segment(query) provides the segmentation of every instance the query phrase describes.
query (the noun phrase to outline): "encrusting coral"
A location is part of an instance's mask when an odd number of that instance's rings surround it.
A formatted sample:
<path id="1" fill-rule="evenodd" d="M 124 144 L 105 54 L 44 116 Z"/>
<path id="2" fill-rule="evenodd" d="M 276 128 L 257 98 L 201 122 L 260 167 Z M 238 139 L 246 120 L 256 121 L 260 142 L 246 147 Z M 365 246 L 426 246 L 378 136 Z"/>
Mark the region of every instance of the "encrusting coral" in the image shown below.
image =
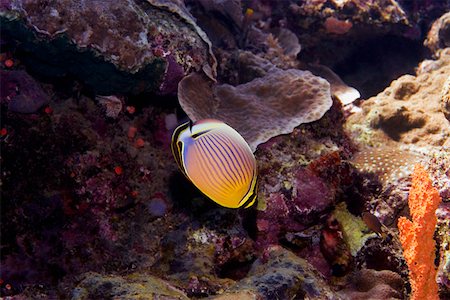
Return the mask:
<path id="1" fill-rule="evenodd" d="M 370 145 L 387 144 L 393 141 L 403 144 L 413 144 L 419 147 L 435 146 L 440 147 L 449 143 L 450 129 L 445 101 L 442 97 L 441 90 L 450 74 L 450 47 L 439 52 L 439 58 L 435 60 L 424 60 L 417 69 L 417 76 L 405 75 L 392 82 L 390 86 L 376 96 L 366 100 L 361 106 L 362 110 L 350 116 L 346 122 L 346 126 L 358 142 Z"/>
<path id="2" fill-rule="evenodd" d="M 438 299 L 438 286 L 436 282 L 436 277 L 437 271 L 434 265 L 435 255 L 435 242 L 433 237 L 437 221 L 435 212 L 441 201 L 438 191 L 434 188 L 425 168 L 419 164 L 415 166 L 412 176 L 412 185 L 408 201 L 412 222 L 403 216 L 398 220 L 398 224 L 400 241 L 404 250 L 404 256 L 410 271 L 410 280 L 412 287 L 412 300 L 419 299 Z"/>
<path id="3" fill-rule="evenodd" d="M 157 0 L 116 2 L 108 0 L 95 2 L 91 1 L 31 1 L 14 0 L 1 3 L 0 7 L 2 34 L 3 39 L 15 41 L 19 44 L 22 50 L 29 54 L 25 60 L 40 62 L 28 64 L 34 71 L 47 77 L 62 77 L 69 73 L 101 95 L 118 94 L 136 94 L 153 91 L 163 94 L 171 94 L 176 91 L 177 84 L 183 75 L 195 70 L 201 70 L 211 78 L 216 76 L 216 60 L 212 52 L 211 43 L 205 33 L 198 27 L 182 1 L 161 1 Z"/>
<path id="4" fill-rule="evenodd" d="M 275 69 L 263 77 L 255 79 L 249 82 L 235 87 L 227 84 L 211 86 L 210 82 L 195 73 L 184 78 L 180 83 L 178 89 L 178 95 L 180 104 L 191 120 L 196 121 L 202 119 L 215 118 L 223 121 L 238 131 L 250 145 L 253 152 L 258 145 L 265 142 L 272 137 L 292 132 L 294 128 L 301 124 L 315 121 L 321 118 L 330 108 L 332 104 L 330 86 L 327 81 L 308 72 L 294 69 L 285 70 Z"/>

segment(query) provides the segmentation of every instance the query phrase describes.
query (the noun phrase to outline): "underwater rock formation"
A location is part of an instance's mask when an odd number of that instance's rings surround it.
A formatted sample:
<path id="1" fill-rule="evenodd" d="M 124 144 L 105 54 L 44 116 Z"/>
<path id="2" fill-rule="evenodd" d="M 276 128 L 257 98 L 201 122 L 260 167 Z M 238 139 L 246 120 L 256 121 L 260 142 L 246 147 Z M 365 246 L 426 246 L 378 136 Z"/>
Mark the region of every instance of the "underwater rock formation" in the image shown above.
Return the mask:
<path id="1" fill-rule="evenodd" d="M 348 118 L 346 126 L 355 136 L 358 141 L 364 144 L 376 145 L 380 143 L 389 143 L 389 140 L 407 144 L 413 144 L 417 146 L 441 146 L 449 143 L 450 131 L 450 124 L 441 111 L 441 90 L 445 82 L 450 75 L 450 49 L 448 48 L 440 52 L 439 58 L 434 61 L 425 61 L 421 63 L 416 76 L 405 75 L 392 82 L 391 86 L 378 95 L 367 100 L 361 105 L 362 112 L 356 113 Z"/>
<path id="2" fill-rule="evenodd" d="M 437 220 L 437 228 L 436 232 L 437 238 L 437 244 L 440 245 L 439 254 L 440 255 L 439 259 L 440 263 L 438 268 L 437 281 L 439 285 L 440 294 L 441 298 L 450 297 L 450 203 L 442 203 L 436 212 Z"/>
<path id="3" fill-rule="evenodd" d="M 72 291 L 71 299 L 76 300 L 99 299 L 113 299 L 117 298 L 126 299 L 168 299 L 185 300 L 189 299 L 184 292 L 173 286 L 169 283 L 149 274 L 130 274 L 125 276 L 109 275 L 102 275 L 98 273 L 90 272 L 80 276 L 79 284 Z"/>
<path id="4" fill-rule="evenodd" d="M 432 52 L 436 54 L 439 49 L 443 49 L 449 47 L 450 47 L 450 12 L 443 15 L 433 23 L 431 28 L 424 43 L 424 45 L 428 47 Z"/>
<path id="5" fill-rule="evenodd" d="M 349 55 L 350 48 L 342 45 L 358 43 L 370 37 L 381 36 L 389 32 L 396 32 L 406 31 L 409 20 L 408 15 L 395 0 L 385 0 L 381 2 L 369 2 L 362 0 L 346 0 L 342 1 L 326 0 L 320 1 L 308 0 L 300 2 L 293 1 L 283 2 L 274 2 L 272 6 L 273 18 L 285 18 L 289 29 L 297 33 L 305 55 L 327 64 L 331 61 L 336 62 L 335 56 L 344 59 Z"/>
<path id="6" fill-rule="evenodd" d="M 286 70 L 276 69 L 265 76 L 235 87 L 227 84 L 219 85 L 213 85 L 200 75 L 194 73 L 184 78 L 179 84 L 178 95 L 180 104 L 191 120 L 195 121 L 210 118 L 221 120 L 238 131 L 248 143 L 254 152 L 257 146 L 275 136 L 292 132 L 295 127 L 303 123 L 308 123 L 320 119 L 331 106 L 332 102 L 330 92 L 330 87 L 327 81 L 308 72 L 294 69 Z"/>
<path id="7" fill-rule="evenodd" d="M 322 299 L 340 299 L 329 287 L 318 272 L 305 260 L 296 256 L 295 254 L 281 247 L 275 246 L 267 249 L 264 253 L 262 257 L 255 261 L 246 278 L 238 282 L 228 290 L 225 291 L 224 295 L 213 299 L 227 299 L 222 297 L 228 295 L 231 297 L 236 295 L 235 293 L 241 291 L 249 291 L 256 295 L 256 299 L 291 299 L 294 297 L 300 297 L 313 299 L 319 297 Z"/>
<path id="8" fill-rule="evenodd" d="M 204 70 L 209 77 L 215 77 L 215 59 L 211 52 L 209 39 L 195 23 L 185 9 L 162 1 L 127 1 L 126 3 L 113 1 L 59 1 L 55 2 L 11 0 L 2 3 L 0 14 L 3 41 L 17 46 L 22 54 L 24 63 L 37 73 L 48 77 L 75 76 L 99 94 L 136 94 L 149 91 L 167 93 L 176 93 L 176 82 L 192 70 Z M 172 89 L 167 88 L 170 83 Z"/>
<path id="9" fill-rule="evenodd" d="M 450 122 L 450 75 L 445 82 L 443 87 L 442 88 L 441 108 L 444 115 L 449 122 Z"/>
<path id="10" fill-rule="evenodd" d="M 0 89 L 1 90 L 0 97 L 1 104 L 7 106 L 9 111 L 21 113 L 34 113 L 50 101 L 50 96 L 45 93 L 45 92 L 36 80 L 24 71 L 20 70 L 12 70 L 10 71 L 0 70 L 1 84 Z"/>
<path id="11" fill-rule="evenodd" d="M 394 272 L 386 270 L 379 271 L 371 269 L 363 269 L 352 274 L 349 279 L 348 287 L 338 293 L 346 299 L 353 300 L 374 299 L 404 299 L 403 292 L 404 286 L 404 282 L 400 275 Z"/>

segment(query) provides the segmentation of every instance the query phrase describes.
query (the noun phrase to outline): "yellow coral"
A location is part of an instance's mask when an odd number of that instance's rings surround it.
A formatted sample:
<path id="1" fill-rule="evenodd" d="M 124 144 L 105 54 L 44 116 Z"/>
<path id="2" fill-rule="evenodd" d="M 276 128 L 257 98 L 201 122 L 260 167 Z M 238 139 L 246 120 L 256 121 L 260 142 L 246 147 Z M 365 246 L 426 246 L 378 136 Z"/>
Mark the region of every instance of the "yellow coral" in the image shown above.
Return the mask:
<path id="1" fill-rule="evenodd" d="M 433 237 L 437 221 L 435 212 L 441 201 L 438 191 L 433 186 L 425 169 L 420 165 L 416 165 L 412 177 L 412 185 L 409 196 L 408 202 L 412 221 L 402 217 L 398 220 L 399 236 L 404 252 L 404 256 L 409 268 L 410 274 L 410 280 L 412 287 L 412 300 L 427 299 L 429 300 L 438 299 L 438 286 L 436 282 L 436 277 L 437 271 L 434 264 L 435 256 L 435 242 Z"/>

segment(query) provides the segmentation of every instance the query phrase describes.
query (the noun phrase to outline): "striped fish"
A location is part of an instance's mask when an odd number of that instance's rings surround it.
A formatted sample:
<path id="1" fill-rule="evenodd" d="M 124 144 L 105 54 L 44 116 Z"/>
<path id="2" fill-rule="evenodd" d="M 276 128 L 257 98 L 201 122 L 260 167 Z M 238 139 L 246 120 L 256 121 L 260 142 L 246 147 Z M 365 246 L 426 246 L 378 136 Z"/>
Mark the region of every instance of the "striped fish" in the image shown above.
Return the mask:
<path id="1" fill-rule="evenodd" d="M 174 132 L 172 138 L 172 152 L 179 167 L 185 176 L 205 195 L 220 205 L 229 208 L 249 207 L 254 204 L 256 197 L 257 168 L 255 158 L 248 144 L 238 132 L 223 122 L 212 119 L 204 119 L 195 123 L 189 122 L 180 125 Z"/>

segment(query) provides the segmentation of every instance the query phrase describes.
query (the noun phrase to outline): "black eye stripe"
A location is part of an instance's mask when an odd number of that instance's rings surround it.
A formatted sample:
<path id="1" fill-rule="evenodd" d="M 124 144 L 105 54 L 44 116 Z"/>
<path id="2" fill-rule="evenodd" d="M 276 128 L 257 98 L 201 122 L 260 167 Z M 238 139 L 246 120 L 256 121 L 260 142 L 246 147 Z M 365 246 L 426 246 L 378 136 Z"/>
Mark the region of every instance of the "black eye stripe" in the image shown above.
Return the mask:
<path id="1" fill-rule="evenodd" d="M 192 135 L 192 138 L 195 139 L 206 133 L 207 133 L 212 130 L 205 130 L 203 131 L 202 131 Z"/>

